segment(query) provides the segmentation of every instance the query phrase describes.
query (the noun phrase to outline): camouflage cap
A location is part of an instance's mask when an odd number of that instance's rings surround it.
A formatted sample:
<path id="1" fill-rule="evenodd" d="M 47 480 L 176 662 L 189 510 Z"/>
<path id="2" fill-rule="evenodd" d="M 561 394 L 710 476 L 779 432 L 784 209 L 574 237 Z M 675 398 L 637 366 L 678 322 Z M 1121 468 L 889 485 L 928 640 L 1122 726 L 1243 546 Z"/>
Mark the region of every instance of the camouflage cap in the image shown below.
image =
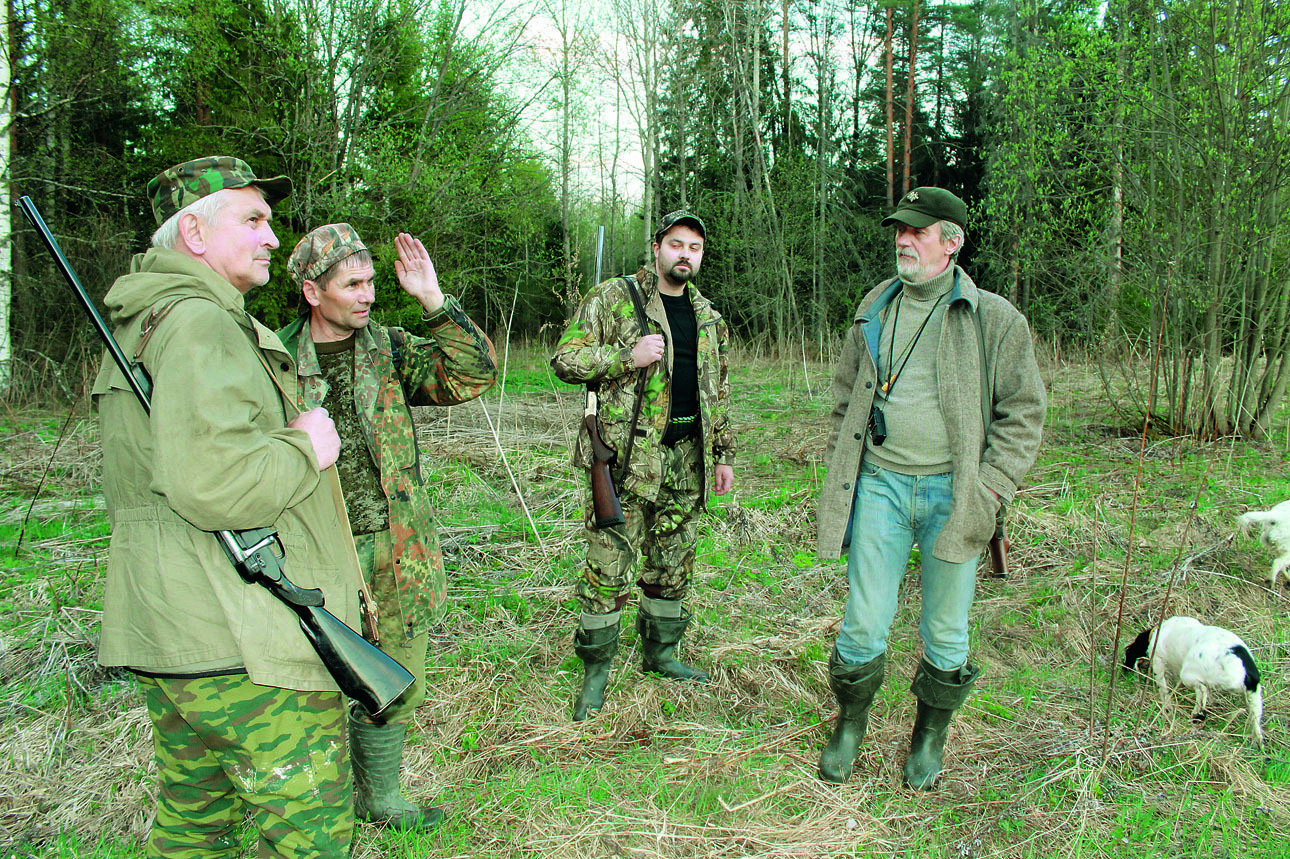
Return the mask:
<path id="1" fill-rule="evenodd" d="M 913 189 L 903 196 L 892 214 L 883 219 L 882 226 L 888 226 L 898 221 L 917 228 L 923 228 L 943 220 L 953 222 L 962 228 L 966 228 L 967 211 L 964 202 L 952 192 L 938 187 L 927 186 Z"/>
<path id="2" fill-rule="evenodd" d="M 318 227 L 301 239 L 294 249 L 287 263 L 288 270 L 297 285 L 302 287 L 305 280 L 315 280 L 334 265 L 352 255 L 368 249 L 352 226 L 347 223 L 337 223 Z"/>
<path id="3" fill-rule="evenodd" d="M 258 179 L 245 161 L 229 156 L 214 156 L 192 160 L 169 168 L 151 180 L 147 186 L 147 193 L 158 226 L 187 206 L 208 195 L 220 190 L 256 186 L 262 190 L 269 205 L 273 205 L 291 194 L 292 183 L 286 176 Z"/>
<path id="4" fill-rule="evenodd" d="M 660 221 L 654 235 L 654 242 L 660 242 L 663 236 L 673 227 L 680 223 L 686 223 L 695 229 L 706 240 L 706 229 L 701 219 L 687 210 L 676 210 L 664 216 Z"/>

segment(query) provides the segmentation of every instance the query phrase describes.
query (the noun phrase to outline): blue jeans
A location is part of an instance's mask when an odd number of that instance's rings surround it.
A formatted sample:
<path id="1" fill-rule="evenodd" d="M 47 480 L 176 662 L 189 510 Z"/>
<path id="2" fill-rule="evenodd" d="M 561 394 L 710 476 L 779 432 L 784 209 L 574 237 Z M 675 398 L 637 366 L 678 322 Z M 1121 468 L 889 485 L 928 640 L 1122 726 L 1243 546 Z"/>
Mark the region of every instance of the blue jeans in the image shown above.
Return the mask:
<path id="1" fill-rule="evenodd" d="M 836 647 L 843 663 L 864 664 L 886 651 L 889 630 L 897 608 L 899 588 L 915 541 L 921 548 L 922 613 L 919 632 L 924 646 L 924 658 L 934 666 L 947 671 L 961 667 L 967 661 L 969 649 L 969 612 L 974 596 L 977 560 L 954 564 L 935 558 L 932 549 L 951 511 L 953 474 L 908 475 L 887 471 L 862 460 L 856 490 L 847 570 L 849 591 Z"/>

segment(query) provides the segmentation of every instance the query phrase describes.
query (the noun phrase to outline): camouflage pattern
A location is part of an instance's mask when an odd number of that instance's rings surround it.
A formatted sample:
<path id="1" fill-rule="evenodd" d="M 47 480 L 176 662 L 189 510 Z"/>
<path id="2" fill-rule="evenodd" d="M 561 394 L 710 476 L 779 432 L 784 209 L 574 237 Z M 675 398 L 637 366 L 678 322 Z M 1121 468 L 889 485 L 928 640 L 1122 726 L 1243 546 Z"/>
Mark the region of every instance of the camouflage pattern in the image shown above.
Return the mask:
<path id="1" fill-rule="evenodd" d="M 448 295 L 442 308 L 425 319 L 432 336 L 416 338 L 404 330 L 371 323 L 356 332 L 354 367 L 355 405 L 362 418 L 363 437 L 380 472 L 382 488 L 389 503 L 389 526 L 394 576 L 378 580 L 373 592 L 385 625 L 397 622 L 397 636 L 381 638 L 391 645 L 414 638 L 441 620 L 446 609 L 446 580 L 434 512 L 425 491 L 410 406 L 459 404 L 478 397 L 495 383 L 497 372 L 495 352 L 486 335 L 469 319 L 455 298 Z M 308 327 L 308 316 L 302 315 L 277 333 L 296 361 L 300 380 L 298 405 L 302 410 L 317 407 L 326 400 L 327 388 Z M 400 355 L 397 369 L 394 356 L 396 346 Z"/>
<path id="2" fill-rule="evenodd" d="M 706 229 L 702 220 L 696 215 L 686 210 L 676 210 L 666 215 L 660 220 L 654 235 L 655 243 L 660 242 L 665 234 L 673 227 L 680 223 L 685 222 L 698 231 L 700 235 L 706 239 Z"/>
<path id="3" fill-rule="evenodd" d="M 407 638 L 397 618 L 392 618 L 389 613 L 381 613 L 379 621 L 380 649 L 398 662 L 414 676 L 414 684 L 380 714 L 386 724 L 407 723 L 426 696 L 425 667 L 429 636 L 425 630 L 412 638 Z M 394 588 L 393 576 L 394 568 L 391 534 L 388 530 L 354 536 L 359 564 L 369 589 L 373 591 L 391 592 Z"/>
<path id="4" fill-rule="evenodd" d="M 355 822 L 346 742 L 344 697 L 338 692 L 303 693 L 256 685 L 243 673 L 204 678 L 140 678 L 154 729 L 154 749 L 158 775 L 158 807 L 147 848 L 147 856 L 180 859 L 241 856 L 241 824 L 248 811 L 259 836 L 259 856 L 340 859 L 348 856 Z"/>
<path id="5" fill-rule="evenodd" d="M 630 351 L 642 336 L 628 289 L 619 277 L 602 283 L 587 294 L 558 345 L 551 366 L 559 379 L 574 384 L 600 383 L 599 410 L 603 441 L 621 454 L 625 450 L 635 402 L 637 371 Z M 650 333 L 663 333 L 667 344 L 665 359 L 647 368 L 647 381 L 627 475 L 618 488 L 652 502 L 660 495 L 664 461 L 662 439 L 668 425 L 671 389 L 672 339 L 654 271 L 642 269 L 635 277 L 651 323 Z M 704 456 L 717 464 L 733 465 L 735 455 L 733 435 L 729 419 L 730 403 L 728 330 L 720 315 L 692 283 L 688 286 L 698 331 L 697 356 L 702 447 Z M 573 463 L 588 469 L 593 458 L 585 427 L 578 434 Z M 701 508 L 706 490 L 701 481 Z M 706 464 L 700 474 L 710 473 Z"/>
<path id="6" fill-rule="evenodd" d="M 352 226 L 347 223 L 325 225 L 313 230 L 299 241 L 288 260 L 287 268 L 297 286 L 302 286 L 305 280 L 315 280 L 334 265 L 354 254 L 368 249 Z"/>
<path id="7" fill-rule="evenodd" d="M 215 156 L 192 160 L 169 168 L 150 180 L 146 190 L 157 224 L 161 224 L 184 208 L 204 197 L 221 190 L 257 186 L 263 191 L 268 204 L 272 206 L 289 195 L 293 185 L 288 177 L 280 176 L 264 179 L 257 178 L 247 163 L 237 158 L 226 156 Z"/>
<path id="8" fill-rule="evenodd" d="M 343 440 L 335 466 L 339 477 L 351 532 L 357 535 L 387 530 L 389 520 L 389 506 L 381 484 L 380 473 L 364 440 L 362 417 L 354 406 L 356 400 L 354 386 L 354 339 L 314 344 L 327 392 L 323 404 L 334 421 L 337 434 Z M 336 352 L 338 346 L 347 347 Z"/>
<path id="9" fill-rule="evenodd" d="M 617 610 L 625 604 L 635 580 L 636 546 L 640 546 L 641 564 L 639 583 L 657 589 L 656 598 L 681 601 L 687 594 L 696 555 L 697 521 L 702 502 L 701 454 L 696 440 L 684 440 L 672 447 L 663 447 L 663 471 L 660 489 L 654 500 L 646 500 L 629 493 L 619 493 L 626 524 L 604 529 L 595 528 L 594 509 L 589 497 L 584 512 L 584 529 L 589 543 L 582 579 L 575 585 L 575 594 L 584 613 L 603 614 Z"/>

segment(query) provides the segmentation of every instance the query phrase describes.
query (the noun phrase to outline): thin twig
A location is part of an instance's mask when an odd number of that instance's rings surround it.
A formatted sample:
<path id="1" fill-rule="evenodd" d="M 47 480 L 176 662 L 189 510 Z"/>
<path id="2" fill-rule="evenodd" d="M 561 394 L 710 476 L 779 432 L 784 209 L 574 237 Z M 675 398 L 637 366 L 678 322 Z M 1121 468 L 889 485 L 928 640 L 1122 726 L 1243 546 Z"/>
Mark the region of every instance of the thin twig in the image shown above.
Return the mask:
<path id="1" fill-rule="evenodd" d="M 542 552 L 546 554 L 546 548 L 541 536 L 537 529 L 528 504 L 510 465 L 493 420 L 486 407 L 482 398 L 477 398 L 473 401 L 478 404 L 486 419 L 495 444 L 512 485 L 523 509 L 529 525 Z"/>
<path id="2" fill-rule="evenodd" d="M 1118 672 L 1115 670 L 1123 621 L 1129 568 L 1133 555 L 1136 521 L 1147 442 L 1157 385 L 1162 338 L 1167 314 L 1162 312 L 1156 340 L 1151 378 L 1133 487 L 1128 538 L 1120 587 L 1116 624 L 1110 658 L 1111 671 L 1107 697 L 1101 765 L 1105 767 L 1110 738 L 1111 710 L 1114 698 L 1115 685 Z M 1168 269 L 1163 304 L 1167 307 L 1172 280 L 1173 262 L 1171 261 Z"/>
<path id="3" fill-rule="evenodd" d="M 53 450 L 43 469 L 40 479 L 26 511 L 14 549 L 13 558 L 17 560 L 28 523 L 37 500 L 52 468 L 54 460 L 65 437 L 75 412 L 75 403 L 69 409 L 67 417 L 61 429 Z"/>

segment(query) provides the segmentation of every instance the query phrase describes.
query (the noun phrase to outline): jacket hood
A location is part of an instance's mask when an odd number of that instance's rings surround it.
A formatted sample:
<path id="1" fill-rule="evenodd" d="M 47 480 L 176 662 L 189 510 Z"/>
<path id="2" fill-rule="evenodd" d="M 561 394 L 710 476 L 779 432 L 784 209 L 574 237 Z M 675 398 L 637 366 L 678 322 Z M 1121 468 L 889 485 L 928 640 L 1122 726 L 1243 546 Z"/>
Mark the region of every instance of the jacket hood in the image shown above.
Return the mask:
<path id="1" fill-rule="evenodd" d="M 145 253 L 134 255 L 129 273 L 117 279 L 104 297 L 111 323 L 119 325 L 160 303 L 188 297 L 198 297 L 213 301 L 226 309 L 240 311 L 244 309 L 244 296 L 227 281 L 202 262 L 173 250 L 153 248 Z"/>

